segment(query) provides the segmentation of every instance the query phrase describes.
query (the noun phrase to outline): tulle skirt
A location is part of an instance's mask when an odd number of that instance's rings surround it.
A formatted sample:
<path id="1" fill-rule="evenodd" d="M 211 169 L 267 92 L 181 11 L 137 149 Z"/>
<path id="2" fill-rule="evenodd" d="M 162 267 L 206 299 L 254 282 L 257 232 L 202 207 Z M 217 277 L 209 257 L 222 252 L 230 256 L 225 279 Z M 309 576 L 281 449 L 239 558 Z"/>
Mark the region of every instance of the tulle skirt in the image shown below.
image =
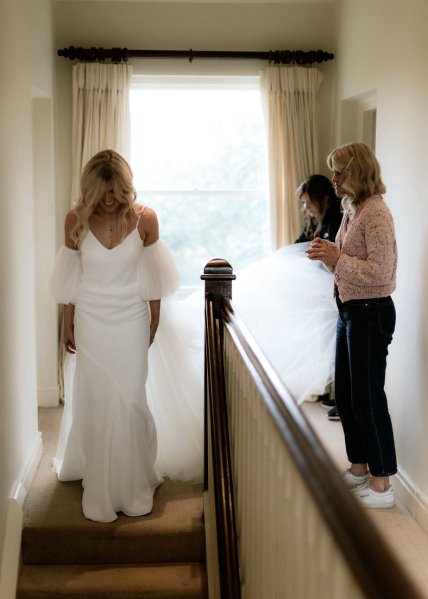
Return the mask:
<path id="1" fill-rule="evenodd" d="M 310 262 L 304 253 L 309 243 L 289 245 L 236 273 L 237 278 L 233 285 L 233 306 L 252 334 L 296 402 L 310 401 L 323 394 L 333 381 L 337 309 L 333 294 L 333 277 L 320 262 Z M 202 477 L 203 444 L 204 294 L 202 288 L 183 300 L 173 296 L 162 302 L 161 319 L 156 339 L 149 351 L 149 371 L 147 389 L 148 403 L 155 419 L 158 439 L 158 452 L 156 467 L 159 474 L 174 478 L 197 479 Z"/>

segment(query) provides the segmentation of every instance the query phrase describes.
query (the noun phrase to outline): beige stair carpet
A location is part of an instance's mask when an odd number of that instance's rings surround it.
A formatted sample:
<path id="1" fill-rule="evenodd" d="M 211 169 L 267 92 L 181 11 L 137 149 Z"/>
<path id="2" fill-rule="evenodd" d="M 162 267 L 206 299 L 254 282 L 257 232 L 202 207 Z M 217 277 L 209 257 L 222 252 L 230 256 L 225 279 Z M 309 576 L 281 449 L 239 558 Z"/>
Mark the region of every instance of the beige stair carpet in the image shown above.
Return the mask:
<path id="1" fill-rule="evenodd" d="M 80 482 L 59 483 L 52 470 L 51 463 L 58 433 L 61 409 L 52 408 L 39 410 L 40 427 L 44 440 L 44 454 L 35 480 L 24 504 L 24 526 L 22 540 L 22 568 L 18 584 L 17 599 L 51 599 L 65 597 L 76 599 L 104 598 L 187 599 L 203 599 L 207 597 L 202 485 L 167 480 L 156 491 L 152 513 L 146 516 L 131 518 L 121 514 L 114 523 L 96 523 L 85 519 L 81 509 L 82 488 Z"/>

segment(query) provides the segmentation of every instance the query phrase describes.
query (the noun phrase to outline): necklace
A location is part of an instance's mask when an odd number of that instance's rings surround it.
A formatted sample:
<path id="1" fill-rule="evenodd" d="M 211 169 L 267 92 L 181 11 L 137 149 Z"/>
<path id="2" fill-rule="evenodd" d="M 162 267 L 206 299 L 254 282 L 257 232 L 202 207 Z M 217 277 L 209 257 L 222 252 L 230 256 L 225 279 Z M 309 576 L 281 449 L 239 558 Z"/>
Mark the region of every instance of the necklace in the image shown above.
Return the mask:
<path id="1" fill-rule="evenodd" d="M 111 241 L 115 238 L 117 230 L 117 222 L 115 221 L 109 221 L 111 222 L 106 222 L 106 231 L 110 242 Z"/>
<path id="2" fill-rule="evenodd" d="M 91 229 L 94 234 L 106 247 L 111 248 L 115 246 L 120 236 L 119 233 L 119 224 L 117 212 L 111 213 L 107 213 L 100 208 L 93 213 L 91 221 Z"/>
<path id="3" fill-rule="evenodd" d="M 116 237 L 117 233 L 118 224 L 116 216 L 111 217 L 101 216 L 100 214 L 101 223 L 100 223 L 109 242 L 112 242 L 115 237 Z"/>

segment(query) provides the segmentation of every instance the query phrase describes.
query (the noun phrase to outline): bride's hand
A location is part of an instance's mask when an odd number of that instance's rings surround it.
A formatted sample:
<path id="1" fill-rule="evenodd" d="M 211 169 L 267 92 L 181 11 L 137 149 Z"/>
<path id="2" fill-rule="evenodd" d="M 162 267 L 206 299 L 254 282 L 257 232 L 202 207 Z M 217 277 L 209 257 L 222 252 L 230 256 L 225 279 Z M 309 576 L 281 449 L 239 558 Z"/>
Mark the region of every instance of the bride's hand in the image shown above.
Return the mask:
<path id="1" fill-rule="evenodd" d="M 309 259 L 312 260 L 317 260 L 321 261 L 328 267 L 334 268 L 341 254 L 340 250 L 337 247 L 333 242 L 316 237 L 312 242 L 311 245 L 306 252 Z"/>
<path id="2" fill-rule="evenodd" d="M 153 342 L 157 331 L 159 320 L 153 320 L 152 318 L 150 325 L 150 335 L 149 345 L 150 347 Z"/>
<path id="3" fill-rule="evenodd" d="M 153 342 L 158 328 L 160 317 L 160 312 L 161 300 L 149 300 L 150 312 L 150 330 L 149 347 Z"/>
<path id="4" fill-rule="evenodd" d="M 76 353 L 76 349 L 74 335 L 74 331 L 70 328 L 71 329 L 64 328 L 64 343 L 65 349 L 67 353 L 74 354 Z"/>

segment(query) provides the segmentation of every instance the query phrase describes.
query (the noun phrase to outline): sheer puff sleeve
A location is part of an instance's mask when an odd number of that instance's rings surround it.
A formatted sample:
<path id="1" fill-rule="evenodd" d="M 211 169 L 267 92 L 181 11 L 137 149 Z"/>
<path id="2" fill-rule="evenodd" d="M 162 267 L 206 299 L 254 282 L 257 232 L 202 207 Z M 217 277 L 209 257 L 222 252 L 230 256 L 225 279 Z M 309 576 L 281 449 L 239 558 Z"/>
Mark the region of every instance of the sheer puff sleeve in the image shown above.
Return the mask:
<path id="1" fill-rule="evenodd" d="M 143 299 L 147 301 L 160 299 L 173 293 L 177 290 L 180 284 L 180 276 L 171 254 L 167 247 L 162 240 L 158 239 L 156 242 L 143 248 L 142 255 L 137 266 L 137 277 L 138 293 Z"/>
<path id="2" fill-rule="evenodd" d="M 82 272 L 81 255 L 79 250 L 75 250 L 63 245 L 58 252 L 49 280 L 49 287 L 51 294 L 57 303 L 64 304 L 74 304 L 77 299 Z"/>

